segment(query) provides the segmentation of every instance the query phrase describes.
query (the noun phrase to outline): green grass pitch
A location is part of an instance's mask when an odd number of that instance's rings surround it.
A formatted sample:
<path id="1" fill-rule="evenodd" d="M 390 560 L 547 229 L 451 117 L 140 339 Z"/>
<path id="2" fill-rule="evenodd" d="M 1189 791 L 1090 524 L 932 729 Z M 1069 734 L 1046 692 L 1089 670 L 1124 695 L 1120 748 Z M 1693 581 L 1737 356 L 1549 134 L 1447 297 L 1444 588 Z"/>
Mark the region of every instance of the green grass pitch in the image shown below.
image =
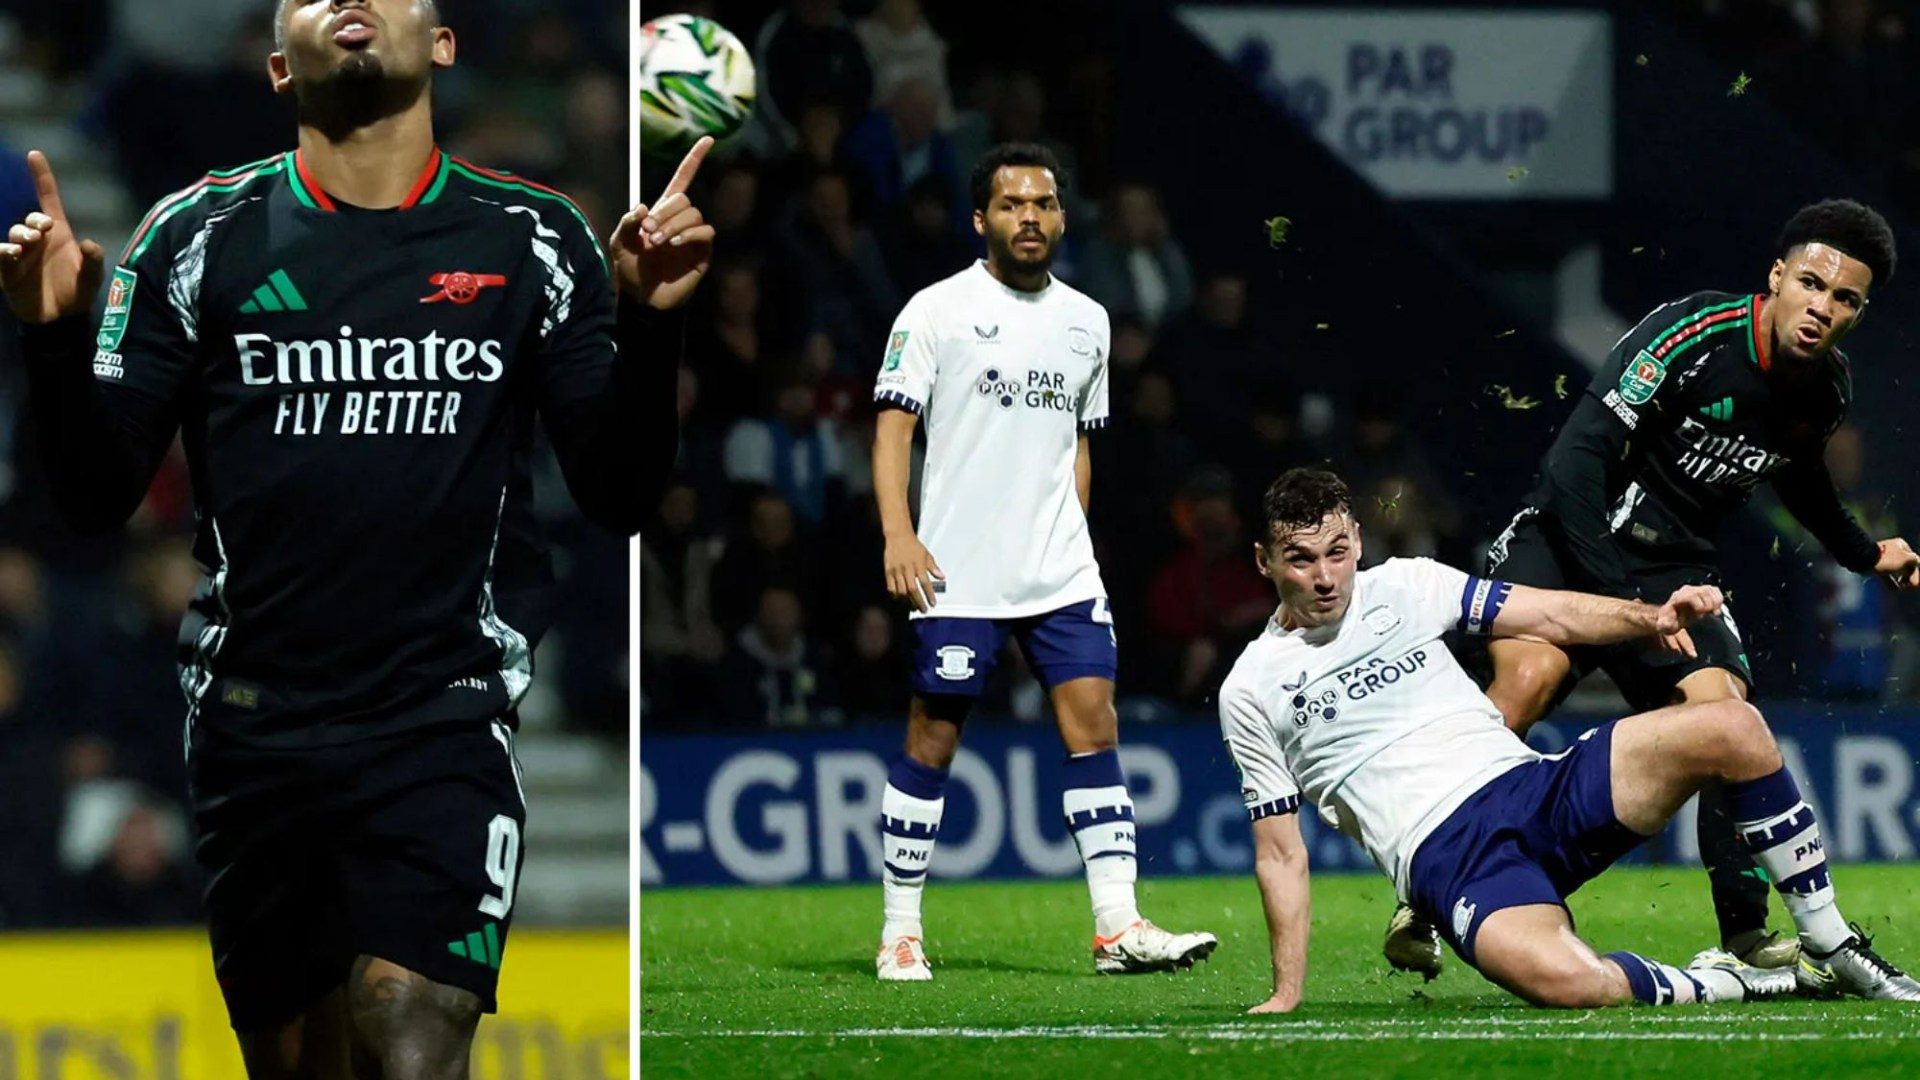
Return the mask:
<path id="1" fill-rule="evenodd" d="M 1248 1076 L 1252 1077 L 1511 1076 L 1553 1077 L 1920 1076 L 1920 1006 L 1795 1000 L 1749 1005 L 1555 1012 L 1531 1008 L 1491 986 L 1452 956 L 1436 982 L 1390 973 L 1377 948 L 1393 903 L 1389 883 L 1375 876 L 1328 875 L 1313 882 L 1313 931 L 1304 1005 L 1286 1018 L 1243 1015 L 1270 990 L 1265 927 L 1252 877 L 1146 880 L 1139 891 L 1146 914 L 1172 929 L 1212 929 L 1222 941 L 1213 958 L 1192 972 L 1118 978 L 1094 976 L 1088 954 L 1091 928 L 1083 883 L 930 883 L 925 903 L 932 984 L 880 984 L 873 977 L 881 887 L 648 890 L 641 899 L 641 1063 L 645 1077 L 1071 1077 Z M 1625 948 L 1683 965 L 1714 936 L 1704 873 L 1694 868 L 1612 870 L 1571 901 L 1582 934 L 1603 951 Z M 1896 965 L 1920 965 L 1920 864 L 1835 867 L 1842 910 L 1874 934 L 1876 948 Z M 1773 924 L 1789 926 L 1776 898 Z"/>

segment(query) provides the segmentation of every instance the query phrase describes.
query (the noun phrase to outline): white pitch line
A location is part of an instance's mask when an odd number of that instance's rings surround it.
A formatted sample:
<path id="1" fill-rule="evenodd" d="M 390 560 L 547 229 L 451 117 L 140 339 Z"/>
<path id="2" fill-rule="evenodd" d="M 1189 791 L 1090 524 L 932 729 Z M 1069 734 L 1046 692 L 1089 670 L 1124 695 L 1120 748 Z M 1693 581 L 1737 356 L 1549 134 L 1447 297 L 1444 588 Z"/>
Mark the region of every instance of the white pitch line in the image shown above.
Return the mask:
<path id="1" fill-rule="evenodd" d="M 1018 1032 L 1127 1033 L 1148 1036 L 1191 1034 L 1200 1032 L 1248 1030 L 1266 1032 L 1317 1029 L 1340 1030 L 1410 1028 L 1426 1032 L 1438 1026 L 1470 1026 L 1549 1030 L 1589 1028 L 1602 1015 L 1630 1015 L 1632 1024 L 1720 1026 L 1754 1023 L 1758 1016 L 1735 1008 L 1708 1007 L 1687 1009 L 1590 1011 L 1509 1016 L 1435 1015 L 1336 1020 L 1300 1017 L 1270 1022 L 1244 1021 L 1204 1025 L 1136 1024 L 1105 1025 L 1030 1025 L 1017 1028 L 959 1027 L 908 1027 L 841 1029 L 864 1032 L 896 1032 L 904 1035 L 1006 1031 Z M 1889 1014 L 1822 1011 L 1803 1014 L 1770 1013 L 1780 1027 L 1805 1028 L 1814 1024 L 1856 1024 L 1875 1025 L 1894 1018 L 1906 1023 L 1909 1017 Z M 794 1028 L 791 1032 L 770 1031 L 766 1034 L 811 1034 Z"/>
<path id="2" fill-rule="evenodd" d="M 1630 1016 L 1633 1024 L 1705 1025 L 1754 1023 L 1758 1016 L 1733 1006 L 1649 1011 L 1625 1009 L 1525 1016 L 1426 1015 L 1415 1018 L 1382 1018 L 1343 1020 L 1297 1018 L 1276 1022 L 1289 1026 L 1341 1028 L 1368 1027 L 1416 1027 L 1429 1030 L 1435 1025 L 1480 1025 L 1526 1027 L 1584 1027 L 1604 1016 Z M 1893 1014 L 1819 1012 L 1806 1014 L 1766 1013 L 1783 1026 L 1806 1027 L 1810 1022 L 1833 1023 L 1880 1023 Z M 1197 1028 L 1162 1025 L 1115 1026 L 1111 1029 L 1175 1033 Z M 1211 1029 L 1254 1027 L 1253 1023 L 1213 1025 Z M 1270 1030 L 1274 1025 L 1260 1025 L 1260 1030 Z M 1899 1016 L 1901 1023 L 1909 1022 L 1909 1017 Z"/>
<path id="3" fill-rule="evenodd" d="M 1360 1041 L 1374 1039 L 1427 1039 L 1447 1041 L 1720 1041 L 1727 1037 L 1724 1033 L 1696 1031 L 1581 1031 L 1535 1025 L 1541 1030 L 1438 1030 L 1388 1029 L 1384 1025 L 1307 1022 L 1270 1027 L 1194 1028 L 1125 1028 L 1092 1026 L 1004 1028 L 933 1027 L 913 1028 L 857 1028 L 826 1031 L 776 1030 L 642 1031 L 642 1038 L 952 1038 L 998 1040 L 1021 1039 L 1155 1039 L 1169 1037 L 1219 1041 L 1291 1042 L 1298 1041 Z M 1791 1042 L 1883 1040 L 1898 1037 L 1887 1032 L 1740 1032 L 1742 1040 Z"/>

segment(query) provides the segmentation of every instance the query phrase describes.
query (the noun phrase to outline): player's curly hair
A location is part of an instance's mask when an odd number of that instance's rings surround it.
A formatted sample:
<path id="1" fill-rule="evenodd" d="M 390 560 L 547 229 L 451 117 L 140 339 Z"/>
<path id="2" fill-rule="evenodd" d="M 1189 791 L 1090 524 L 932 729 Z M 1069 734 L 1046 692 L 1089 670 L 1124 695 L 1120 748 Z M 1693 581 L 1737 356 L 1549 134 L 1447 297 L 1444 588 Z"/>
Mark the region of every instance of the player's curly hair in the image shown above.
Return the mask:
<path id="1" fill-rule="evenodd" d="M 1269 485 L 1263 498 L 1263 514 L 1266 530 L 1261 542 L 1270 543 L 1277 537 L 1318 526 L 1328 515 L 1351 511 L 1351 494 L 1347 483 L 1332 471 L 1311 467 L 1296 467 L 1283 473 Z"/>
<path id="2" fill-rule="evenodd" d="M 1777 256 L 1783 260 L 1794 249 L 1808 243 L 1821 243 L 1867 265 L 1872 275 L 1872 285 L 1881 286 L 1893 276 L 1896 264 L 1896 246 L 1893 232 L 1884 218 L 1870 207 L 1852 200 L 1829 199 L 1802 207 L 1786 222 L 1776 246 Z"/>
<path id="3" fill-rule="evenodd" d="M 993 183 L 997 171 L 1003 167 L 1038 167 L 1047 169 L 1053 174 L 1057 190 L 1064 192 L 1068 186 L 1068 178 L 1056 155 L 1044 145 L 1028 142 L 1009 142 L 999 144 L 987 151 L 973 169 L 970 179 L 970 193 L 973 210 L 984 213 L 992 197 Z"/>

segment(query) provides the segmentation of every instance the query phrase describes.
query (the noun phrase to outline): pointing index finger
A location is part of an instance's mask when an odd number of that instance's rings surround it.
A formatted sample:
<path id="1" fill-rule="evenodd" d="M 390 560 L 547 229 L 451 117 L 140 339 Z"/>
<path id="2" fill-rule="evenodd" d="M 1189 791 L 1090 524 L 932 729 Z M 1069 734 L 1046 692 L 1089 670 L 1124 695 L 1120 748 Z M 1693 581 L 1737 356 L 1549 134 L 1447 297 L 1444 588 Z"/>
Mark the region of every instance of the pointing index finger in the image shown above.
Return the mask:
<path id="1" fill-rule="evenodd" d="M 46 155 L 39 150 L 29 151 L 27 159 L 41 210 L 55 220 L 64 220 L 64 212 L 54 175 Z"/>
<path id="2" fill-rule="evenodd" d="M 703 136 L 691 149 L 677 168 L 673 176 L 657 201 L 663 201 L 669 196 L 683 192 L 688 188 L 707 154 L 714 144 L 714 139 L 710 136 Z"/>

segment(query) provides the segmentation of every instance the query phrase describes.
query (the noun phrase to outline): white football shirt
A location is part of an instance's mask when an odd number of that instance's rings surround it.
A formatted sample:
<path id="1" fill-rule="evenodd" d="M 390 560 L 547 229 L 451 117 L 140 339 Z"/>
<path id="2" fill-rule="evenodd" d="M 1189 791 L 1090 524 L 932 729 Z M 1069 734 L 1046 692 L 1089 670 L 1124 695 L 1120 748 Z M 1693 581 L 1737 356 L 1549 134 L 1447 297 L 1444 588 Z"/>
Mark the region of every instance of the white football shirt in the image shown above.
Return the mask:
<path id="1" fill-rule="evenodd" d="M 1074 466 L 1079 434 L 1108 424 L 1109 315 L 1101 305 L 1057 279 L 1036 293 L 1003 286 L 980 262 L 918 292 L 897 317 L 876 383 L 875 400 L 919 413 L 928 438 L 917 535 L 946 575 L 934 616 L 1006 619 L 1039 614 L 1106 595 L 1075 486 Z"/>
<path id="2" fill-rule="evenodd" d="M 1276 616 L 1240 656 L 1220 691 L 1220 718 L 1228 750 L 1240 772 L 1243 795 L 1253 818 L 1297 809 L 1302 793 L 1331 825 L 1360 843 L 1405 900 L 1409 867 L 1419 843 L 1472 794 L 1500 773 L 1541 757 L 1504 726 L 1500 712 L 1465 673 L 1439 638 L 1451 629 L 1485 634 L 1493 619 L 1488 600 L 1501 594 L 1499 585 L 1427 559 L 1393 559 L 1357 574 L 1351 603 L 1340 623 L 1306 630 L 1282 630 Z"/>

